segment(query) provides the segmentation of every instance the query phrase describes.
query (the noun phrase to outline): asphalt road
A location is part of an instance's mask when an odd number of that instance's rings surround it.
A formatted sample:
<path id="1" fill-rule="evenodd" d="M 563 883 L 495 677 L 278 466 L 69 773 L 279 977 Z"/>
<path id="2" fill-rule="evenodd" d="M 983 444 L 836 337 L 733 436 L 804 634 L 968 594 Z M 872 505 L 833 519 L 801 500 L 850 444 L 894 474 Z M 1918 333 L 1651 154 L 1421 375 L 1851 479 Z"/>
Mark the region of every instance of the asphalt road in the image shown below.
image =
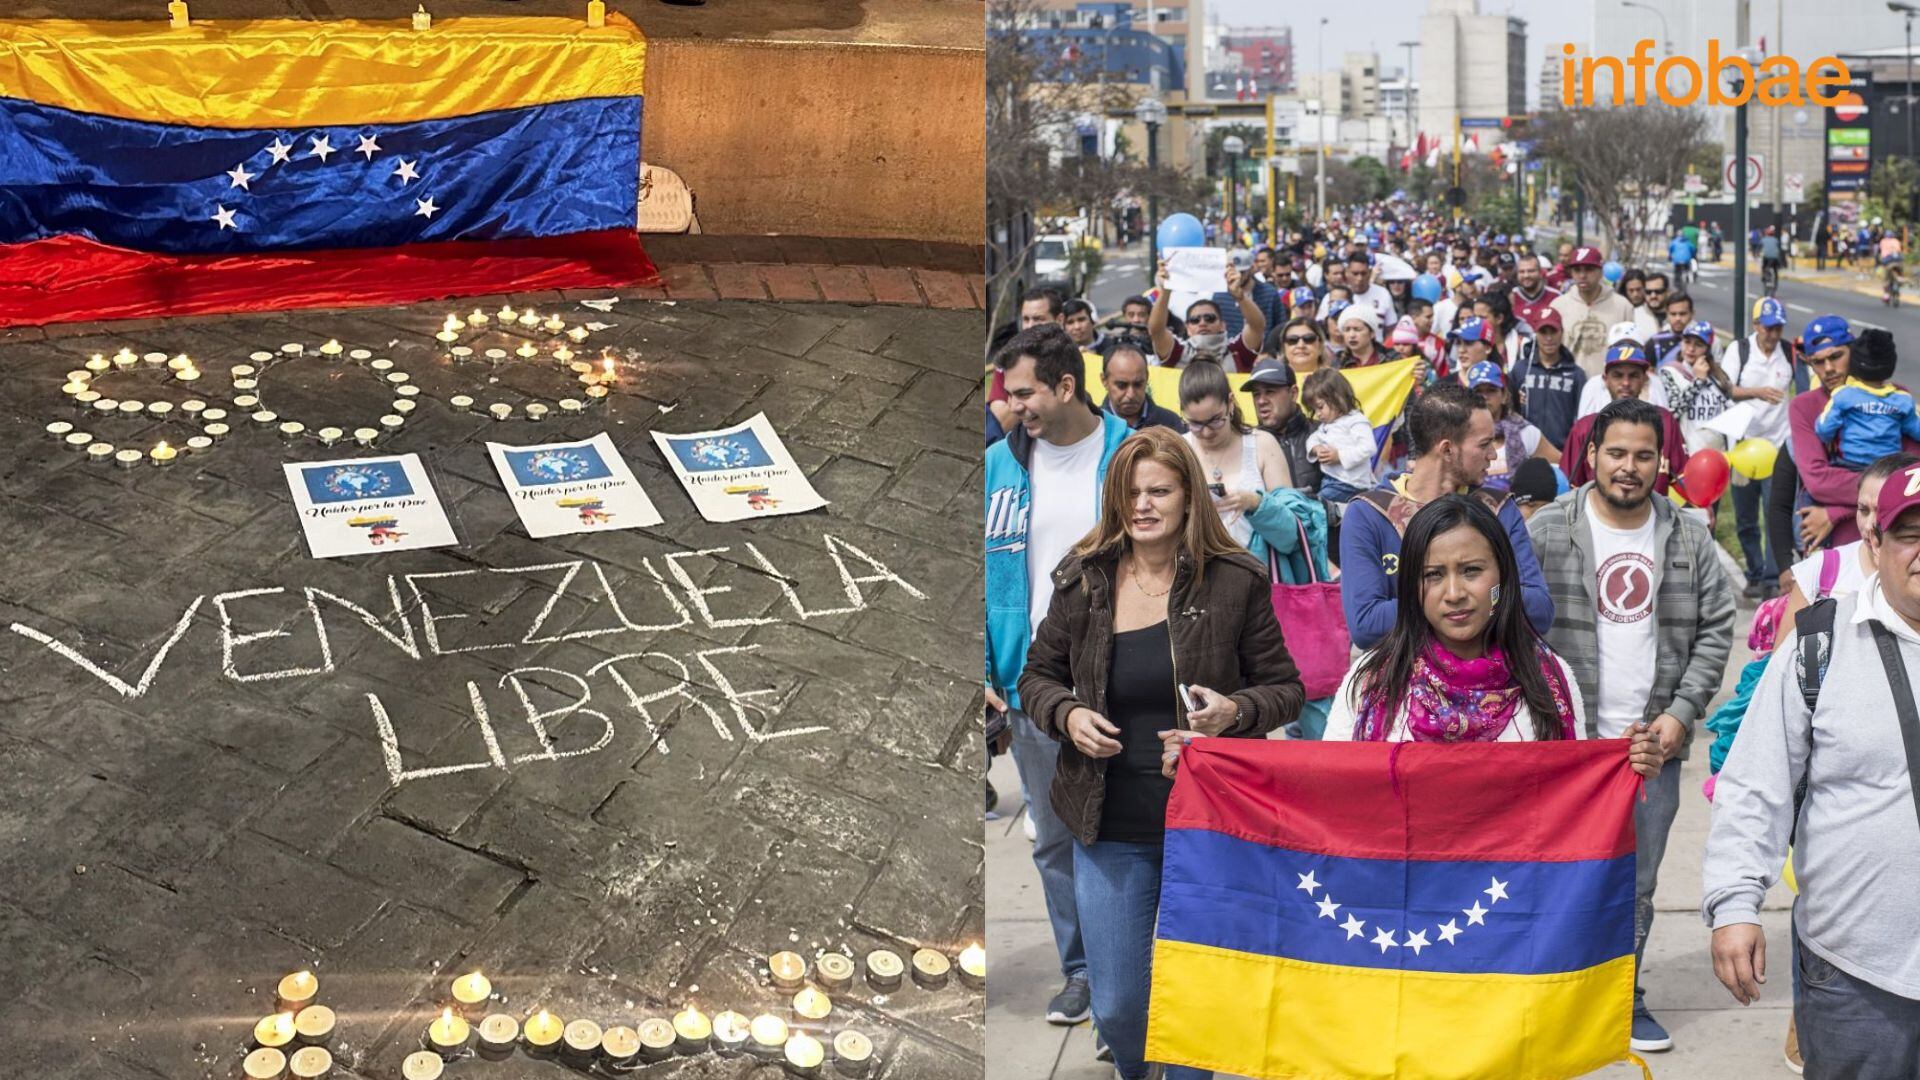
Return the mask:
<path id="1" fill-rule="evenodd" d="M 1789 321 L 1788 332 L 1796 336 L 1808 321 L 1820 314 L 1837 314 L 1847 319 L 1856 331 L 1865 328 L 1886 328 L 1901 338 L 1920 332 L 1920 309 L 1915 308 L 1911 291 L 1905 305 L 1896 309 L 1882 305 L 1878 299 L 1843 288 L 1827 287 L 1800 281 L 1782 280 L 1777 296 L 1787 305 Z M 1699 280 L 1687 289 L 1696 298 L 1696 310 L 1710 319 L 1717 327 L 1729 329 L 1734 318 L 1734 276 L 1730 266 L 1710 266 L 1703 268 Z M 1749 272 L 1748 307 L 1762 294 L 1757 267 Z M 1743 330 L 1749 321 L 1743 316 L 1737 320 Z"/>

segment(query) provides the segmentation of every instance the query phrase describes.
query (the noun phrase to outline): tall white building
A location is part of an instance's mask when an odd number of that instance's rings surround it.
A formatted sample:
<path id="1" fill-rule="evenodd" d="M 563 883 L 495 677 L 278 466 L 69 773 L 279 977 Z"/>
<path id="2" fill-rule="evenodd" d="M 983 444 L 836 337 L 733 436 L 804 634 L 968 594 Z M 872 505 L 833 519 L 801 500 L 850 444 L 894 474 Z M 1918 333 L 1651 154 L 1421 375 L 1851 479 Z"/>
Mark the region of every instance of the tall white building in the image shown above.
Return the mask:
<path id="1" fill-rule="evenodd" d="M 1430 136 L 1450 139 L 1457 119 L 1513 116 L 1525 113 L 1528 70 L 1525 20 L 1506 14 L 1481 14 L 1478 0 L 1431 0 L 1420 22 L 1421 66 L 1419 113 L 1419 129 Z M 1500 130 L 1481 131 L 1482 144 L 1500 137 Z"/>

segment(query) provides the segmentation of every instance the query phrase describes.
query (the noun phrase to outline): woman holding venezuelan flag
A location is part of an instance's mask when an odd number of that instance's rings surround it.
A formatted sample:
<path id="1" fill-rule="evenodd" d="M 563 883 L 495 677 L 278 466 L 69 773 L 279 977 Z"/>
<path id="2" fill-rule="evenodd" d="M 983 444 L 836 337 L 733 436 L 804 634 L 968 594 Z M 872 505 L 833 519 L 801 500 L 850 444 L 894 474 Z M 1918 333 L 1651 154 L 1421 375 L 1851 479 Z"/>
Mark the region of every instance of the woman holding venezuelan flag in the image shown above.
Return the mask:
<path id="1" fill-rule="evenodd" d="M 1476 499 L 1449 494 L 1424 505 L 1409 521 L 1403 538 L 1397 580 L 1398 618 L 1386 639 L 1356 662 L 1335 698 L 1324 739 L 1439 742 L 1527 741 L 1584 738 L 1582 702 L 1573 672 L 1532 629 L 1514 591 L 1501 583 L 1518 581 L 1517 561 L 1503 524 Z M 1652 778 L 1664 760 L 1651 732 L 1636 732 L 1628 748 L 1634 771 Z"/>
<path id="2" fill-rule="evenodd" d="M 1142 430 L 1121 444 L 1107 469 L 1098 524 L 1055 569 L 1051 606 L 1033 638 L 1017 691 L 1036 725 L 1062 744 L 1051 793 L 1028 792 L 1030 798 L 1046 797 L 1074 836 L 1074 888 L 1087 961 L 1092 1016 L 1124 1080 L 1146 1078 L 1147 1008 L 1171 773 L 1161 757 L 1193 735 L 1259 738 L 1299 716 L 1305 691 L 1274 614 L 1267 568 L 1231 537 L 1215 510 L 1199 460 L 1179 434 L 1158 426 Z M 1210 1076 L 1206 1071 L 1170 1065 L 1168 1080 Z"/>

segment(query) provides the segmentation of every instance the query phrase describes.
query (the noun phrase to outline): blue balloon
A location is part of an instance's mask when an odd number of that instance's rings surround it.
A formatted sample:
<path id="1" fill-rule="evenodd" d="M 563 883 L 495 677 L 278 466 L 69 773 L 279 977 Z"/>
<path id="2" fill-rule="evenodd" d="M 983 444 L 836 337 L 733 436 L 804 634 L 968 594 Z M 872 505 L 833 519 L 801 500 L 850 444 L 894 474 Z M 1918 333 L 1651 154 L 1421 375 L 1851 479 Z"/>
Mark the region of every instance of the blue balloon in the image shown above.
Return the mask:
<path id="1" fill-rule="evenodd" d="M 1410 290 L 1413 297 L 1437 304 L 1444 292 L 1443 286 L 1440 280 L 1430 273 L 1422 273 L 1414 279 Z"/>
<path id="2" fill-rule="evenodd" d="M 1162 249 L 1200 247 L 1205 245 L 1205 231 L 1199 220 L 1187 213 L 1176 213 L 1165 218 L 1158 226 L 1157 235 L 1158 246 Z"/>
<path id="3" fill-rule="evenodd" d="M 1618 283 L 1623 275 L 1623 269 L 1619 263 L 1609 260 L 1602 267 L 1604 279 L 1610 283 Z"/>

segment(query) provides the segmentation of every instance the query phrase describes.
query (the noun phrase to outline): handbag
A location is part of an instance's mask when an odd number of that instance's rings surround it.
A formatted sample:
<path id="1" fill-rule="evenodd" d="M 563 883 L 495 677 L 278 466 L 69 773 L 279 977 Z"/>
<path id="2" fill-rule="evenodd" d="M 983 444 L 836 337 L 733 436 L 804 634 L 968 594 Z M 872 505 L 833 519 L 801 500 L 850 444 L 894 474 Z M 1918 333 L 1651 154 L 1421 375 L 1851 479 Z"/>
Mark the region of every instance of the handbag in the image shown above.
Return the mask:
<path id="1" fill-rule="evenodd" d="M 1277 554 L 1269 545 L 1268 554 L 1272 607 L 1287 639 L 1307 642 L 1309 647 L 1288 649 L 1302 680 L 1308 701 L 1335 695 L 1350 666 L 1351 640 L 1342 605 L 1339 584 L 1321 581 L 1304 527 L 1296 521 L 1309 578 L 1307 584 L 1293 585 L 1282 582 Z"/>

